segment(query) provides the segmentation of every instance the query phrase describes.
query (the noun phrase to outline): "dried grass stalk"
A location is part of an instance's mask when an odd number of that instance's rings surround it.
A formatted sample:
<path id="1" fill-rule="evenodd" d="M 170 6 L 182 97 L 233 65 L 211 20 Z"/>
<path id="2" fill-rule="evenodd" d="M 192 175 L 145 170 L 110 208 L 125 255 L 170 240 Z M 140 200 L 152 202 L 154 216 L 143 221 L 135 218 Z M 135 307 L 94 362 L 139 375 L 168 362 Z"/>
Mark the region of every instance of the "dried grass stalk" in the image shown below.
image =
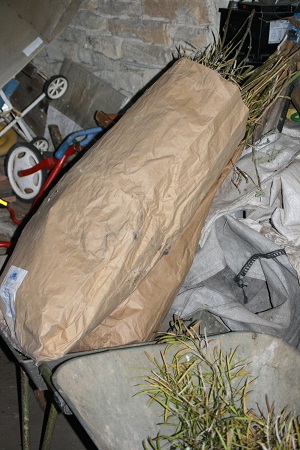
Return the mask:
<path id="1" fill-rule="evenodd" d="M 246 38 L 251 36 L 251 27 L 254 11 L 250 15 L 245 23 L 245 31 L 242 39 L 238 42 L 232 41 L 225 45 L 224 40 L 214 38 L 214 42 L 204 50 L 199 51 L 195 50 L 188 54 L 186 50 L 179 50 L 179 57 L 185 57 L 197 62 L 216 71 L 224 78 L 238 85 L 240 89 L 243 100 L 249 109 L 249 115 L 244 142 L 245 146 L 251 143 L 256 127 L 263 123 L 263 118 L 282 93 L 285 87 L 291 83 L 300 75 L 300 71 L 295 71 L 296 63 L 299 58 L 299 54 L 300 44 L 295 44 L 290 41 L 286 41 L 260 66 L 255 68 L 245 62 L 246 58 L 242 61 L 238 63 L 239 54 Z"/>

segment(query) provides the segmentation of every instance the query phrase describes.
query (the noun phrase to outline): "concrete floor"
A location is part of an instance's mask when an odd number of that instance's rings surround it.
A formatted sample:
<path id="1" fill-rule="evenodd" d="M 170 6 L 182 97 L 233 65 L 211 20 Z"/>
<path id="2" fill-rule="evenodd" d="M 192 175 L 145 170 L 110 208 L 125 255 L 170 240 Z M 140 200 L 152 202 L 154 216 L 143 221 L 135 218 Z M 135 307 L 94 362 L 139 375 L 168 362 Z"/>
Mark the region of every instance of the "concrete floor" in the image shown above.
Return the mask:
<path id="1" fill-rule="evenodd" d="M 11 353 L 4 342 L 0 338 L 0 425 L 0 450 L 14 450 L 22 448 L 21 442 L 20 421 L 18 397 L 18 370 Z M 51 450 L 65 450 L 69 449 L 76 450 L 95 450 L 96 448 L 74 416 L 67 416 L 60 413 L 55 427 L 51 443 Z M 30 424 L 31 450 L 38 450 L 44 417 L 44 412 L 35 397 L 32 389 L 30 389 Z"/>

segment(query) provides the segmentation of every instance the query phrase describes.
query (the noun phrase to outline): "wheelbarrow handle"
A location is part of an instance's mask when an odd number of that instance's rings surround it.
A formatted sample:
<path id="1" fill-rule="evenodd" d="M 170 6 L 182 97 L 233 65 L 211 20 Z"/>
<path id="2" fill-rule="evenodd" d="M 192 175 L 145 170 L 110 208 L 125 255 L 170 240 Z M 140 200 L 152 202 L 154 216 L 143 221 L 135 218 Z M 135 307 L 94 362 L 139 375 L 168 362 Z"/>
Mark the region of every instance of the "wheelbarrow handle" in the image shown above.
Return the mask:
<path id="1" fill-rule="evenodd" d="M 71 133 L 62 143 L 56 151 L 55 150 L 54 157 L 57 159 L 61 159 L 71 145 L 74 144 L 74 139 L 76 139 L 80 137 L 84 137 L 84 139 L 80 140 L 80 147 L 84 147 L 90 143 L 94 137 L 94 136 L 103 131 L 103 127 L 95 127 L 97 128 L 93 128 L 85 130 L 81 130 Z"/>

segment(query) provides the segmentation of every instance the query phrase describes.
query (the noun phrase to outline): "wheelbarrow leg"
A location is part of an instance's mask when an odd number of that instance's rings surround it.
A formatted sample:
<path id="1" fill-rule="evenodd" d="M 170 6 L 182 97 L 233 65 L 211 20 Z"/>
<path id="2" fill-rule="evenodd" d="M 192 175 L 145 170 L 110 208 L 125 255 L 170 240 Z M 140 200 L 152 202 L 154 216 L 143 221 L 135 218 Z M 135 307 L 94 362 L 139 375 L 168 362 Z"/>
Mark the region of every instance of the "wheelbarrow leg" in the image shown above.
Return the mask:
<path id="1" fill-rule="evenodd" d="M 20 373 L 21 395 L 21 423 L 22 445 L 22 450 L 30 450 L 31 447 L 30 442 L 30 407 L 29 390 L 30 388 L 29 379 L 25 371 L 24 371 L 20 365 Z M 53 399 L 49 405 L 49 409 L 45 412 L 44 419 L 44 425 L 42 435 L 41 434 L 40 450 L 50 450 L 51 443 L 53 432 L 58 414 L 58 409 Z"/>
<path id="2" fill-rule="evenodd" d="M 27 375 L 24 370 L 20 367 L 21 392 L 21 423 L 22 445 L 22 450 L 30 450 L 30 431 L 29 408 L 29 379 Z"/>
<path id="3" fill-rule="evenodd" d="M 49 411 L 45 413 L 45 418 L 44 431 L 41 440 L 40 446 L 40 450 L 48 450 L 50 449 L 53 433 L 55 426 L 58 414 L 58 409 L 53 399 L 50 404 L 50 406 Z"/>

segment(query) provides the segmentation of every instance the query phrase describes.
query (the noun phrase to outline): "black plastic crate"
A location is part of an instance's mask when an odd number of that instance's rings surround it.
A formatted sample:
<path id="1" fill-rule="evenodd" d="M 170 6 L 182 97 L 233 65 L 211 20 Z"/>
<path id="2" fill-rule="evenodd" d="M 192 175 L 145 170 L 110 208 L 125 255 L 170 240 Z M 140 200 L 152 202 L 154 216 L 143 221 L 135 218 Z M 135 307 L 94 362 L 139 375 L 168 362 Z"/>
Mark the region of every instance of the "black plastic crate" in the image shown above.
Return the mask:
<path id="1" fill-rule="evenodd" d="M 238 59 L 239 62 L 247 57 L 247 62 L 255 66 L 261 65 L 277 48 L 280 41 L 280 36 L 283 35 L 284 26 L 288 26 L 288 18 L 292 16 L 296 10 L 296 6 L 292 4 L 279 6 L 263 5 L 258 2 L 240 2 L 236 4 L 236 8 L 231 10 L 230 18 L 225 40 L 225 44 L 229 42 L 233 39 L 236 42 L 240 41 L 244 35 L 246 28 L 245 23 L 254 8 L 255 11 L 251 27 L 251 40 L 247 37 L 241 49 Z M 224 28 L 229 10 L 229 8 L 220 8 L 219 11 L 221 13 L 220 22 L 220 34 L 223 38 Z M 277 21 L 285 21 L 283 23 Z M 250 44 L 251 48 L 249 52 Z"/>

